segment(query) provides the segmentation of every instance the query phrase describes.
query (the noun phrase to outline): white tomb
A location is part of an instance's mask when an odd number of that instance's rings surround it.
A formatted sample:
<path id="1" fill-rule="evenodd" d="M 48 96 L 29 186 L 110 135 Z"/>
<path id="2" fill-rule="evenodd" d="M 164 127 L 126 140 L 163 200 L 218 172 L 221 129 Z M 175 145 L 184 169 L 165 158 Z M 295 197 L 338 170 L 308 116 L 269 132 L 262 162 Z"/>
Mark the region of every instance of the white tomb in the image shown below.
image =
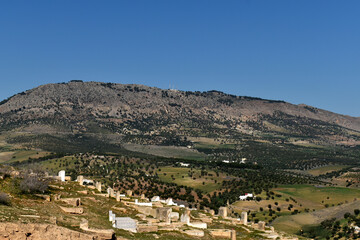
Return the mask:
<path id="1" fill-rule="evenodd" d="M 65 182 L 65 170 L 61 170 L 60 172 L 59 170 L 58 176 L 59 176 L 61 181 L 64 182 Z"/>

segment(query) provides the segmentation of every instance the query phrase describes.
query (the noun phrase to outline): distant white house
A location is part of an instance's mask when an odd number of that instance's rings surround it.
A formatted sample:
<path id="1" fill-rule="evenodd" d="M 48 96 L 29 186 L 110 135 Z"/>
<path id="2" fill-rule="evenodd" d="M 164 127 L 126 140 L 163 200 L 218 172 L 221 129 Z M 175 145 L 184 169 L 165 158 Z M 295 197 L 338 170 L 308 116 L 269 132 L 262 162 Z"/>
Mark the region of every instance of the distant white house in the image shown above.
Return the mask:
<path id="1" fill-rule="evenodd" d="M 230 161 L 228 160 L 224 160 L 221 162 L 226 163 L 230 163 Z"/>
<path id="2" fill-rule="evenodd" d="M 179 162 L 180 166 L 185 167 L 189 167 L 190 164 L 188 163 L 184 163 L 180 162 L 180 164 Z"/>
<path id="3" fill-rule="evenodd" d="M 245 195 L 240 195 L 239 199 L 242 200 L 246 200 L 248 198 L 253 198 L 254 196 L 254 195 L 250 193 L 246 193 Z"/>

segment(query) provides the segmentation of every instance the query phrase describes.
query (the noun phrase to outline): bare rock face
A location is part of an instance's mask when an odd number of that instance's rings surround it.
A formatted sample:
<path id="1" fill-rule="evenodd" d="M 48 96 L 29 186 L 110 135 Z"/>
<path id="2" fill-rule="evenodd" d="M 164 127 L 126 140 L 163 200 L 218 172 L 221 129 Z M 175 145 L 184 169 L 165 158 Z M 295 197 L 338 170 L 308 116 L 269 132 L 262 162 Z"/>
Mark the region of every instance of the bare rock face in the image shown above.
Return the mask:
<path id="1" fill-rule="evenodd" d="M 100 239 L 95 235 L 86 234 L 78 232 L 61 227 L 53 225 L 45 224 L 32 224 L 4 223 L 0 223 L 0 239 L 23 240 L 25 239 L 30 240 L 42 240 L 46 239 L 69 240 L 67 239 L 76 240 L 91 240 Z"/>

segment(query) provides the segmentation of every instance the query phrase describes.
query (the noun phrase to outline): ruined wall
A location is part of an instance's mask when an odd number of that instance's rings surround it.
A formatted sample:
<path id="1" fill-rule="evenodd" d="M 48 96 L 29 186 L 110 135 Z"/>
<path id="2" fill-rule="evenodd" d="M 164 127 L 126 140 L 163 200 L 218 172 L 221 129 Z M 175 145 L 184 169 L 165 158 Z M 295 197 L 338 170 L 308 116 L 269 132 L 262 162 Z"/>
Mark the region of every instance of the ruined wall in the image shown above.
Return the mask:
<path id="1" fill-rule="evenodd" d="M 95 240 L 99 237 L 95 235 L 86 234 L 78 232 L 54 225 L 46 224 L 31 224 L 9 223 L 0 223 L 0 239 L 23 240 L 25 239 L 30 240 L 56 239 L 63 240 L 61 239 L 82 240 Z"/>

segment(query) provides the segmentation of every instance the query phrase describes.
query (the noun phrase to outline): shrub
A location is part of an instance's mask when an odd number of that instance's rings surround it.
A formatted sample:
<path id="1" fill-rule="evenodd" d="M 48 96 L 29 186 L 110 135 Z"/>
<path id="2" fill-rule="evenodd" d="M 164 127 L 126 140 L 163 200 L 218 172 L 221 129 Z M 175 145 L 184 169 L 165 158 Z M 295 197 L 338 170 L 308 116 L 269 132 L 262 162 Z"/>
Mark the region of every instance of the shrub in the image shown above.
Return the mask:
<path id="1" fill-rule="evenodd" d="M 8 169 L 4 167 L 0 166 L 0 175 L 4 176 L 3 177 L 3 179 L 10 177 L 10 173 L 9 169 Z"/>
<path id="2" fill-rule="evenodd" d="M 359 215 L 360 211 L 359 209 L 355 209 L 354 212 L 355 215 Z"/>
<path id="3" fill-rule="evenodd" d="M 20 190 L 24 193 L 44 193 L 48 188 L 48 183 L 37 178 L 38 177 L 32 176 L 27 176 L 21 181 L 20 186 Z"/>
<path id="4" fill-rule="evenodd" d="M 0 196 L 0 204 L 5 205 L 10 205 L 10 200 L 9 196 L 5 193 L 2 193 L 1 191 Z"/>

